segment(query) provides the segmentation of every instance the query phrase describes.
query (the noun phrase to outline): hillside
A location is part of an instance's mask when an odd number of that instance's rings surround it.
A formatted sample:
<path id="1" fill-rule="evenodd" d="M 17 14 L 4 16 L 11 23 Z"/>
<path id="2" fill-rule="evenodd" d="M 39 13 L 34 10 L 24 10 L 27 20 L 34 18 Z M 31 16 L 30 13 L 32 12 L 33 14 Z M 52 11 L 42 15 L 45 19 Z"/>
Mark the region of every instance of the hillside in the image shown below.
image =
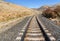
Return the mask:
<path id="1" fill-rule="evenodd" d="M 43 9 L 42 14 L 43 16 L 55 22 L 56 22 L 57 25 L 60 25 L 60 5 L 58 4 L 51 6 L 48 7 L 47 5 L 48 8 L 44 7 L 46 8 L 41 7 L 43 8 L 42 11 Z M 41 10 L 40 8 L 39 11 Z M 45 9 L 45 10 L 44 11 L 44 9 Z"/>
<path id="2" fill-rule="evenodd" d="M 16 5 L 11 3 L 0 1 L 0 22 L 8 21 L 9 20 L 17 18 L 26 16 L 31 15 L 33 15 L 33 10 L 31 9 L 29 9 L 25 7 Z"/>

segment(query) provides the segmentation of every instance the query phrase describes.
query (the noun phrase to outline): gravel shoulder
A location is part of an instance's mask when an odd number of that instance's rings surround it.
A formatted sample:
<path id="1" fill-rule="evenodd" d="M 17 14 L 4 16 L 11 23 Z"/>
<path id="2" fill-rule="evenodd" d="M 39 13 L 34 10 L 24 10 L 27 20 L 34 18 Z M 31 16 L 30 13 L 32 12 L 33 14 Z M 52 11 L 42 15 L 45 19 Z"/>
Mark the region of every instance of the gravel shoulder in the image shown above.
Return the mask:
<path id="1" fill-rule="evenodd" d="M 56 41 L 60 40 L 60 27 L 56 25 L 50 20 L 46 19 L 45 17 L 39 16 L 38 17 L 41 21 L 44 26 L 45 24 L 45 26 L 55 38 L 56 40 Z"/>
<path id="2" fill-rule="evenodd" d="M 28 21 L 30 17 L 27 17 L 25 18 L 20 22 L 9 29 L 2 33 L 0 33 L 0 41 L 14 41 L 18 34 L 27 22 Z"/>

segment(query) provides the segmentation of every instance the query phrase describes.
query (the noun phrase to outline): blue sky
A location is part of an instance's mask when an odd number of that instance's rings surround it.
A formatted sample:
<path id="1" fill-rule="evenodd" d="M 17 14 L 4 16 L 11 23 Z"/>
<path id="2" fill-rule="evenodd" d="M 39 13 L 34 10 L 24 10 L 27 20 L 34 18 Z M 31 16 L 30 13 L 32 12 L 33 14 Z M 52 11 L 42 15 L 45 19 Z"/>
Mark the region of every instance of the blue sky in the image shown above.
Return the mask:
<path id="1" fill-rule="evenodd" d="M 10 2 L 14 4 L 20 5 L 30 8 L 36 8 L 40 7 L 44 5 L 53 5 L 59 3 L 60 3 L 60 0 L 5 0 L 6 2 Z"/>

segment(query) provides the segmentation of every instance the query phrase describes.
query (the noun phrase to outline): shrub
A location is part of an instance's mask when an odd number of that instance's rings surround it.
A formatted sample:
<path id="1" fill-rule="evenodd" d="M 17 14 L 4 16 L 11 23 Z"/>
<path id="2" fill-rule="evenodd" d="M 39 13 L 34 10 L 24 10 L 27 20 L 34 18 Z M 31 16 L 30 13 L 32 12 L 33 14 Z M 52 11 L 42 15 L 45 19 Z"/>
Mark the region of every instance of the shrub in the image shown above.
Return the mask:
<path id="1" fill-rule="evenodd" d="M 43 11 L 42 15 L 45 17 L 50 18 L 56 18 L 57 16 L 57 15 L 56 11 L 50 8 L 47 8 L 47 9 Z"/>

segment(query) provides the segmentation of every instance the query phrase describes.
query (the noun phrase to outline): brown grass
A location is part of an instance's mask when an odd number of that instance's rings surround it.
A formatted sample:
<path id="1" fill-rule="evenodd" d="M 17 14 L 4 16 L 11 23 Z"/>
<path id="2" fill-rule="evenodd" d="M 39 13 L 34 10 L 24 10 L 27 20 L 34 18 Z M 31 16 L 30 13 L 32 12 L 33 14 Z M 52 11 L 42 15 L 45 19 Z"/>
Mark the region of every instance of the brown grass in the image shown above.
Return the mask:
<path id="1" fill-rule="evenodd" d="M 33 15 L 33 10 L 31 9 L 29 9 L 25 7 L 20 6 L 10 3 L 4 2 L 0 2 L 0 22 L 8 21 L 9 20 L 22 17 L 26 16 Z"/>

